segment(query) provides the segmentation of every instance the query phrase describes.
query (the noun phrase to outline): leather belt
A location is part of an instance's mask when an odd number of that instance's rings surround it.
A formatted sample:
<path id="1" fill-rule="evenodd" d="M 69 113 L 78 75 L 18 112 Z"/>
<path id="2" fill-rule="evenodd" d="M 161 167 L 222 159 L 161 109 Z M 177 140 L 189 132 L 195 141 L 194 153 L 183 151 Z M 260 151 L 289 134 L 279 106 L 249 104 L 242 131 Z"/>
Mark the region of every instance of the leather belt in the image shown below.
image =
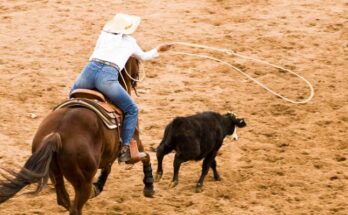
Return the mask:
<path id="1" fill-rule="evenodd" d="M 119 66 L 117 64 L 107 61 L 101 60 L 96 58 L 92 58 L 91 61 L 93 61 L 103 64 L 113 67 L 119 71 L 120 71 Z"/>

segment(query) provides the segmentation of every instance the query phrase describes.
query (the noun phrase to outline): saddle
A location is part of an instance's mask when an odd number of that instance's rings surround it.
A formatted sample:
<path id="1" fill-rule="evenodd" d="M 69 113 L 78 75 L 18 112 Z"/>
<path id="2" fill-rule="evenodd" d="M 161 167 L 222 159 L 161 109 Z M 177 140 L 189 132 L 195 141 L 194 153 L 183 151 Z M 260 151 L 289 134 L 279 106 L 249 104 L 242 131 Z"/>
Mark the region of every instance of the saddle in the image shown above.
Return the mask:
<path id="1" fill-rule="evenodd" d="M 104 95 L 99 92 L 94 90 L 84 89 L 75 89 L 70 95 L 70 99 L 63 102 L 53 109 L 56 110 L 63 108 L 84 107 L 93 111 L 100 117 L 105 125 L 110 129 L 118 129 L 119 138 L 121 139 L 120 135 L 122 130 L 120 128 L 122 125 L 124 117 L 122 110 L 117 107 L 107 100 Z M 134 163 L 139 161 L 145 158 L 146 154 L 143 152 L 139 152 L 137 145 L 131 140 L 130 148 L 131 156 L 131 160 L 126 163 Z"/>
<path id="2" fill-rule="evenodd" d="M 70 95 L 70 99 L 65 101 L 53 109 L 55 110 L 67 107 L 84 107 L 93 111 L 100 117 L 105 125 L 110 129 L 114 129 L 118 128 L 122 125 L 123 119 L 123 114 L 121 110 L 112 104 L 107 101 L 103 94 L 93 90 L 83 89 L 78 89 L 73 91 Z"/>

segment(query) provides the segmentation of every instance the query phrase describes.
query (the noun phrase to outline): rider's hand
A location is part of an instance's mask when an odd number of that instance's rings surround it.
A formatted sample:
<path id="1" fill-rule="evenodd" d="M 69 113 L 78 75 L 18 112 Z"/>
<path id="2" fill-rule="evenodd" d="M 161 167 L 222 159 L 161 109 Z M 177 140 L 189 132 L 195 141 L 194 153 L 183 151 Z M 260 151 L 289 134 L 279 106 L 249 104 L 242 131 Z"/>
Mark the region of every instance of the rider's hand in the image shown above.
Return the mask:
<path id="1" fill-rule="evenodd" d="M 157 49 L 158 52 L 164 52 L 169 50 L 173 45 L 171 44 L 162 44 L 158 46 Z"/>

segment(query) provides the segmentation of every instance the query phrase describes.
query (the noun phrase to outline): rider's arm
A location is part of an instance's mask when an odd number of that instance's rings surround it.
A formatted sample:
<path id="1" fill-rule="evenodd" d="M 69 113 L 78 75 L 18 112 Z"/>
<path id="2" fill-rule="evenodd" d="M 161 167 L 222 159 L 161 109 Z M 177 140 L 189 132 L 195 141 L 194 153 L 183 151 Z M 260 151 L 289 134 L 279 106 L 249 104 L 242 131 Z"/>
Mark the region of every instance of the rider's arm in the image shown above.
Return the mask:
<path id="1" fill-rule="evenodd" d="M 144 52 L 139 46 L 135 40 L 134 41 L 134 51 L 133 55 L 139 59 L 144 60 L 150 60 L 154 58 L 159 56 L 157 49 L 158 48 L 151 49 L 150 51 Z"/>

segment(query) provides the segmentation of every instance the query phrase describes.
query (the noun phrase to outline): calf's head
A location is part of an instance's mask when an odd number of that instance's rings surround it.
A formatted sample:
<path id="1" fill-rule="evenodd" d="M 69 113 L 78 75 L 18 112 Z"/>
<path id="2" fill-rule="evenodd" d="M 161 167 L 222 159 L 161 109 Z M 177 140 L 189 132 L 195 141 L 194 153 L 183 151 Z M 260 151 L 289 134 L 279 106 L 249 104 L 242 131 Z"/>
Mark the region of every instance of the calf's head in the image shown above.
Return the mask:
<path id="1" fill-rule="evenodd" d="M 227 113 L 223 115 L 225 128 L 226 130 L 227 135 L 233 135 L 231 136 L 233 140 L 238 140 L 237 130 L 237 126 L 239 128 L 242 128 L 246 126 L 246 123 L 244 119 L 242 118 L 237 118 L 237 117 L 234 113 L 230 112 Z"/>

